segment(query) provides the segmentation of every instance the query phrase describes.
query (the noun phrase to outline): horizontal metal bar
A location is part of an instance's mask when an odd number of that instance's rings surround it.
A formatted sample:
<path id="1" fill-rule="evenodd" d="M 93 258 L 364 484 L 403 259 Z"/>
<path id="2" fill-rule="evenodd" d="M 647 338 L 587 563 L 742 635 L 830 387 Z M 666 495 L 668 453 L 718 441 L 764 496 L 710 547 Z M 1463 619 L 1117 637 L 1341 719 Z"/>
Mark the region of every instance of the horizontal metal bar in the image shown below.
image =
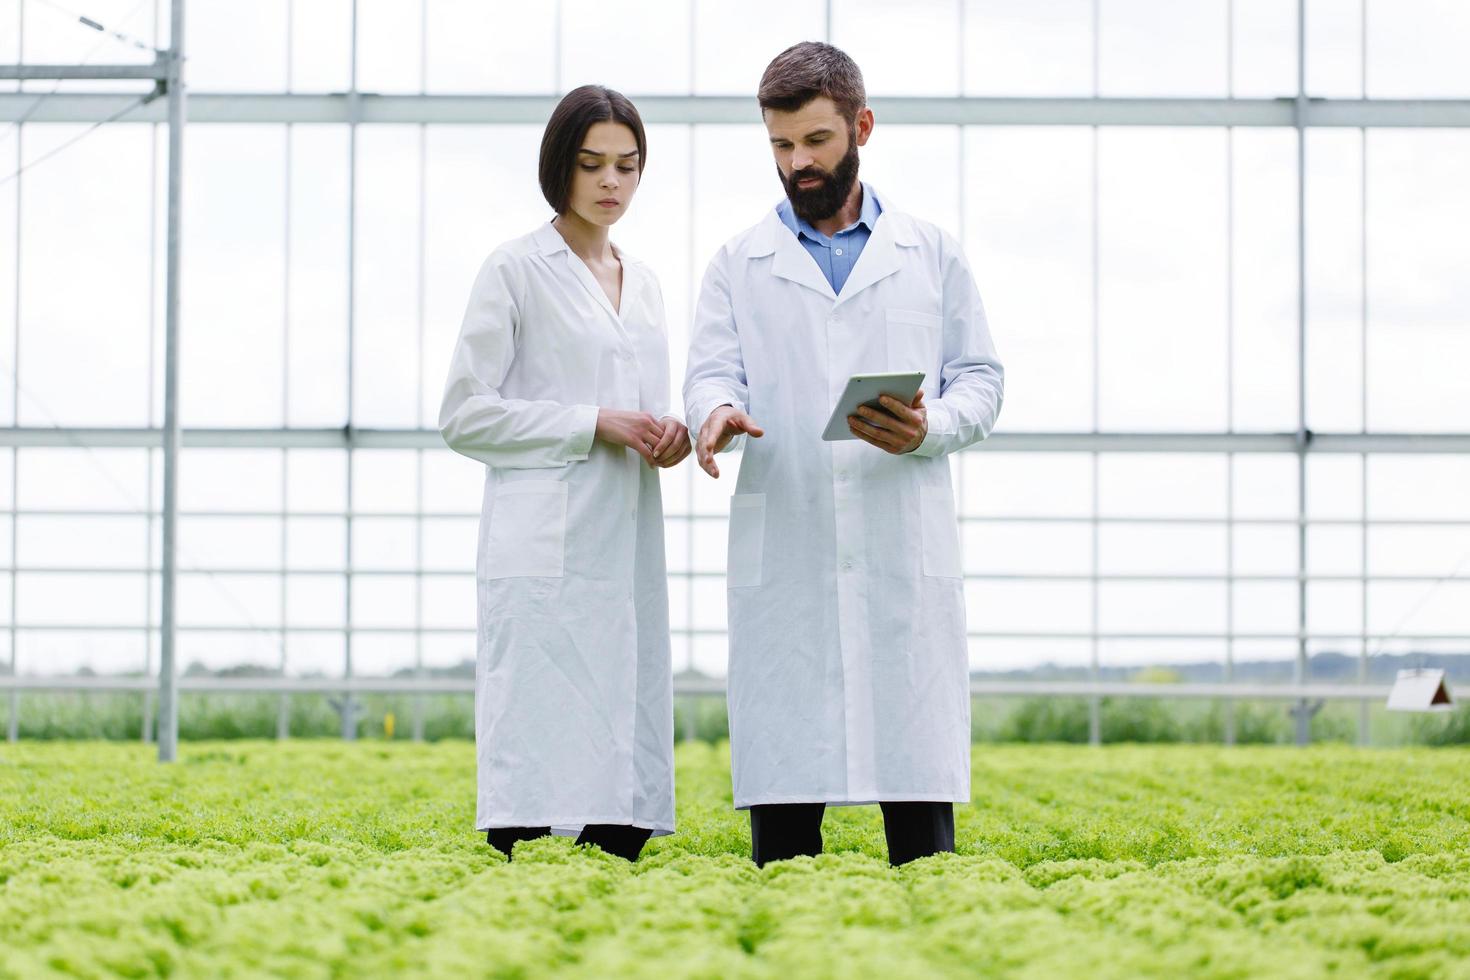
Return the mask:
<path id="1" fill-rule="evenodd" d="M 1139 432 L 997 432 L 967 451 L 1022 452 L 1160 452 L 1208 453 L 1297 452 L 1298 446 L 1295 433 Z M 184 445 L 189 448 L 230 448 L 447 449 L 439 432 L 433 429 L 339 428 L 195 428 L 183 430 Z M 1470 453 L 1470 433 L 1406 433 L 1312 433 L 1304 450 L 1322 453 Z M 0 427 L 0 446 L 41 447 L 153 448 L 162 445 L 160 428 L 39 427 Z"/>
<path id="2" fill-rule="evenodd" d="M 1470 632 L 1454 633 L 1306 632 L 1242 632 L 1226 630 L 1215 632 L 1031 631 L 1005 631 L 970 629 L 966 634 L 969 639 L 1049 640 L 1102 640 L 1196 642 L 1233 641 L 1312 642 L 1335 642 L 1386 641 L 1470 643 Z M 281 634 L 472 635 L 476 629 L 472 623 L 461 626 L 321 625 L 295 625 L 273 622 L 252 624 L 180 624 L 177 631 L 202 634 L 253 633 L 275 637 Z M 135 633 L 157 631 L 157 624 L 37 623 L 20 622 L 12 625 L 0 622 L 0 627 L 13 629 L 18 632 Z M 671 629 L 671 634 L 686 637 L 727 637 L 728 631 L 723 628 L 684 627 Z"/>
<path id="3" fill-rule="evenodd" d="M 1204 583 L 1259 582 L 1296 583 L 1300 577 L 1294 573 L 1187 573 L 1159 571 L 1122 573 L 1058 572 L 972 572 L 963 574 L 964 581 L 1126 582 L 1163 583 L 1180 581 Z M 344 578 L 349 571 L 342 567 L 181 567 L 179 575 Z M 24 575 L 161 575 L 161 568 L 110 566 L 19 566 L 12 569 L 0 564 L 0 572 Z M 1449 579 L 1443 574 L 1372 574 L 1322 573 L 1303 576 L 1305 582 L 1398 583 L 1435 583 Z M 376 568 L 354 566 L 349 573 L 354 577 L 391 577 L 470 578 L 476 574 L 473 567 Z M 666 573 L 670 579 L 725 579 L 724 570 L 673 568 Z"/>
<path id="4" fill-rule="evenodd" d="M 874 97 L 870 103 L 880 123 L 904 125 L 1091 126 L 1201 126 L 1294 127 L 1297 121 L 1295 99 L 1055 97 Z M 190 123 L 544 124 L 559 95 L 308 93 L 190 93 Z M 1308 99 L 1301 117 L 1306 127 L 1470 127 L 1470 99 L 1385 100 Z M 634 95 L 645 124 L 757 124 L 761 119 L 753 95 Z M 102 93 L 56 93 L 35 109 L 32 122 L 87 122 L 105 118 L 122 106 L 115 95 Z M 35 97 L 25 93 L 0 93 L 0 121 L 13 121 L 26 112 Z M 164 106 L 154 103 L 127 117 L 130 122 L 160 122 L 165 119 Z M 131 71 L 154 71 L 153 66 L 119 66 Z M 147 73 L 98 77 L 158 77 Z M 45 70 L 48 66 L 16 66 L 25 71 Z"/>
<path id="5" fill-rule="evenodd" d="M 1012 681 L 971 679 L 972 697 L 1013 697 L 1017 696 L 1272 700 L 1322 699 L 1358 701 L 1387 699 L 1388 685 L 1229 683 L 1155 683 L 1067 681 Z M 340 693 L 431 694 L 473 694 L 475 681 L 467 678 L 364 677 L 359 675 L 349 678 L 263 677 L 256 678 L 181 676 L 178 680 L 179 691 L 195 693 L 245 694 L 254 693 L 301 694 Z M 0 689 L 81 693 L 144 692 L 154 690 L 158 681 L 151 676 L 19 676 L 0 676 Z M 717 696 L 726 693 L 723 677 L 674 677 L 674 696 Z M 1470 697 L 1470 688 L 1452 691 L 1452 698 Z"/>
<path id="6" fill-rule="evenodd" d="M 1068 516 L 1022 514 L 998 515 L 959 515 L 960 523 L 1044 524 L 1089 525 L 1094 522 L 1104 525 L 1245 526 L 1295 527 L 1298 522 L 1294 517 L 1270 518 L 1189 516 L 1171 517 L 1136 515 L 1090 517 L 1086 515 Z M 301 519 L 344 520 L 348 515 L 345 511 L 299 510 L 180 510 L 180 518 L 213 519 Z M 150 515 L 144 510 L 21 508 L 12 512 L 19 517 L 74 518 L 144 518 Z M 353 511 L 350 516 L 355 520 L 479 520 L 480 512 Z M 1365 521 L 1370 529 L 1396 527 L 1470 527 L 1470 518 L 1370 518 Z M 664 514 L 666 521 L 727 521 L 725 513 L 686 513 L 670 510 Z M 1308 518 L 1304 523 L 1309 526 L 1358 528 L 1365 523 L 1362 518 Z M 9 508 L 0 507 L 0 515 L 12 514 Z M 155 509 L 150 516 L 159 517 L 161 512 Z"/>
<path id="7" fill-rule="evenodd" d="M 137 64 L 0 64 L 0 79 L 27 80 L 118 80 L 141 79 L 161 81 L 167 79 L 167 64 L 161 58 L 151 63 Z M 19 100 L 33 99 L 46 93 L 4 93 L 11 98 Z"/>

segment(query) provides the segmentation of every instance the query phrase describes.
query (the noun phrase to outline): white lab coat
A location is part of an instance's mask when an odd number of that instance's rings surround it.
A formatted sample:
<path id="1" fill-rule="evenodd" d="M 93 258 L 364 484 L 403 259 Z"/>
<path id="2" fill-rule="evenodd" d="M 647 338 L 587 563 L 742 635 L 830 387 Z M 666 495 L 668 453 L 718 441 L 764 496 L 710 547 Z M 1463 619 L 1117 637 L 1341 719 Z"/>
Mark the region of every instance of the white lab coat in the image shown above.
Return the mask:
<path id="1" fill-rule="evenodd" d="M 624 280 L 618 313 L 584 263 L 549 223 L 491 253 L 477 275 L 447 380 L 438 423 L 449 447 L 487 465 L 477 560 L 478 640 L 476 673 L 477 827 L 550 826 L 558 833 L 575 834 L 586 824 L 628 824 L 667 834 L 674 830 L 672 699 L 667 590 L 659 477 L 633 450 L 593 441 L 599 407 L 667 413 L 669 380 L 667 337 L 660 288 L 650 269 L 622 253 Z"/>
<path id="2" fill-rule="evenodd" d="M 759 224 L 726 243 L 707 268 L 695 315 L 684 395 L 690 431 L 696 434 L 714 407 L 729 403 L 747 411 L 764 430 L 762 439 L 741 438 L 744 453 L 730 511 L 727 577 L 729 644 L 728 692 L 735 806 L 789 802 L 968 801 L 970 782 L 970 705 L 965 611 L 955 503 L 947 455 L 986 437 L 1003 402 L 1003 376 L 975 283 L 957 242 L 933 225 L 902 213 L 877 194 L 884 208 L 839 297 L 773 208 Z M 848 378 L 857 372 L 924 370 L 929 435 L 914 453 L 898 456 L 859 441 L 823 442 L 820 434 Z"/>

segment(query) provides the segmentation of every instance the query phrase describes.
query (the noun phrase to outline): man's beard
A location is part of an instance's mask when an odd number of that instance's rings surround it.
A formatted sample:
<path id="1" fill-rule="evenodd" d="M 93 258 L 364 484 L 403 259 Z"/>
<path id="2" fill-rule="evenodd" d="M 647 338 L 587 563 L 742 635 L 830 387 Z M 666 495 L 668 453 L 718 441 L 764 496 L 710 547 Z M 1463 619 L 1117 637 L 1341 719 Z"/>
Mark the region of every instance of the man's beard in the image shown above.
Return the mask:
<path id="1" fill-rule="evenodd" d="M 855 139 L 850 139 L 848 151 L 831 173 L 814 166 L 793 172 L 789 179 L 777 168 L 783 187 L 796 215 L 810 224 L 831 218 L 839 211 L 849 196 L 857 177 L 859 161 Z M 797 187 L 797 181 L 815 177 L 823 182 L 810 190 Z"/>

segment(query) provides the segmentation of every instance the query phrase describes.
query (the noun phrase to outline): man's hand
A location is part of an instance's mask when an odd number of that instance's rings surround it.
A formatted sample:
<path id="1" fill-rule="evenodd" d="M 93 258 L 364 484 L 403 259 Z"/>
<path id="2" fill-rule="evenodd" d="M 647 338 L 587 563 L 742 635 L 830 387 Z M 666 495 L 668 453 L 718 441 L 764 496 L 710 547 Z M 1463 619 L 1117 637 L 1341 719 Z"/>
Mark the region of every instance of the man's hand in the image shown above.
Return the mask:
<path id="1" fill-rule="evenodd" d="M 654 447 L 659 445 L 665 434 L 664 423 L 645 412 L 628 411 L 599 408 L 594 438 L 614 445 L 625 446 L 638 452 L 649 466 L 656 466 Z"/>
<path id="2" fill-rule="evenodd" d="M 745 413 L 729 405 L 715 408 L 703 424 L 697 440 L 696 448 L 699 465 L 713 478 L 719 478 L 719 470 L 713 456 L 724 449 L 735 436 L 743 432 L 756 439 L 763 435 L 763 430 Z"/>
<path id="3" fill-rule="evenodd" d="M 681 422 L 671 417 L 666 417 L 656 420 L 664 427 L 662 436 L 653 448 L 652 453 L 655 465 L 666 468 L 676 465 L 688 456 L 691 451 L 691 445 L 687 427 Z"/>
<path id="4" fill-rule="evenodd" d="M 856 414 L 848 416 L 849 429 L 859 439 L 893 454 L 910 453 L 922 443 L 927 433 L 927 410 L 923 403 L 925 393 L 920 389 L 911 405 L 907 405 L 888 395 L 881 395 L 880 403 L 886 411 L 880 411 L 860 405 Z"/>

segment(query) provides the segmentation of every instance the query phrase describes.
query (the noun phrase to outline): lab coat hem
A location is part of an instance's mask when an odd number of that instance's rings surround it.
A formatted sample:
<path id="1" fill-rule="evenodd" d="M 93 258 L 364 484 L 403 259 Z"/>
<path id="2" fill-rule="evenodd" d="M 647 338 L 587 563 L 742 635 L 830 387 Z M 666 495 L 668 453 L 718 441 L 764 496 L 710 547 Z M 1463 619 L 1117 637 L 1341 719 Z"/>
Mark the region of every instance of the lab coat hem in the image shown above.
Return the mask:
<path id="1" fill-rule="evenodd" d="M 674 824 L 635 819 L 631 820 L 624 816 L 596 816 L 571 819 L 507 819 L 478 822 L 474 832 L 483 833 L 489 830 L 513 827 L 550 827 L 553 836 L 576 836 L 589 824 L 600 824 L 629 826 L 651 830 L 653 837 L 668 836 L 675 832 Z"/>
<path id="2" fill-rule="evenodd" d="M 745 800 L 737 800 L 734 805 L 736 810 L 744 810 L 757 805 L 773 805 L 803 803 L 820 803 L 830 806 L 850 806 L 873 805 L 886 802 L 947 802 L 967 805 L 971 800 L 969 793 L 959 794 L 952 791 L 933 791 L 935 792 L 865 794 L 859 798 L 803 794 L 784 796 L 768 796 Z"/>

